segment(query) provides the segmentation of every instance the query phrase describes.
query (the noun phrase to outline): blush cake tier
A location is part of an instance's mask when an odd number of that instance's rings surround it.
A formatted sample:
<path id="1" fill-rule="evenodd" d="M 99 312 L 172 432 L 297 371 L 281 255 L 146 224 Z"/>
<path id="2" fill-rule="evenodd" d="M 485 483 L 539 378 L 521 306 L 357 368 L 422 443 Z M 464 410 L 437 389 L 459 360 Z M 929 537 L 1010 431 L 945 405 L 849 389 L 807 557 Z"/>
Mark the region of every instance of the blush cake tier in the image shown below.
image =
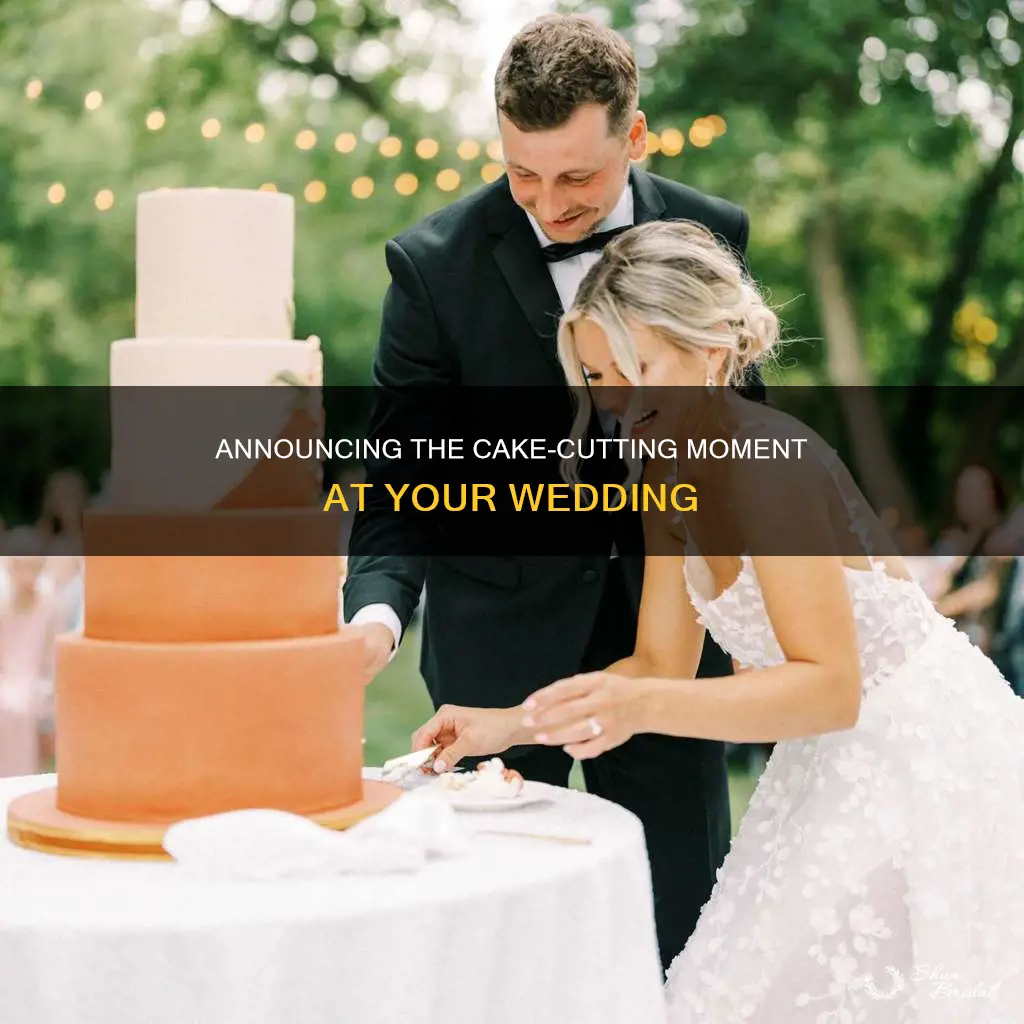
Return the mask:
<path id="1" fill-rule="evenodd" d="M 252 807 L 290 811 L 339 829 L 383 808 L 401 792 L 363 779 L 364 643 L 357 633 L 339 625 L 338 521 L 321 511 L 322 469 L 314 459 L 268 459 L 258 454 L 219 462 L 217 437 L 322 438 L 322 357 L 317 342 L 293 340 L 293 199 L 269 192 L 185 188 L 145 193 L 138 200 L 136 325 L 139 338 L 115 342 L 111 360 L 112 442 L 109 502 L 85 515 L 84 628 L 81 635 L 65 635 L 57 642 L 55 673 L 57 788 L 17 800 L 8 813 L 8 832 L 15 841 L 35 849 L 102 856 L 162 856 L 163 829 L 182 819 Z"/>
<path id="2" fill-rule="evenodd" d="M 57 648 L 56 665 L 59 681 L 56 694 L 58 809 L 77 817 L 147 824 L 168 824 L 180 819 L 248 807 L 269 807 L 301 814 L 316 814 L 360 800 L 364 690 L 362 641 L 336 630 L 332 635 L 279 641 L 159 644 L 64 637 Z"/>

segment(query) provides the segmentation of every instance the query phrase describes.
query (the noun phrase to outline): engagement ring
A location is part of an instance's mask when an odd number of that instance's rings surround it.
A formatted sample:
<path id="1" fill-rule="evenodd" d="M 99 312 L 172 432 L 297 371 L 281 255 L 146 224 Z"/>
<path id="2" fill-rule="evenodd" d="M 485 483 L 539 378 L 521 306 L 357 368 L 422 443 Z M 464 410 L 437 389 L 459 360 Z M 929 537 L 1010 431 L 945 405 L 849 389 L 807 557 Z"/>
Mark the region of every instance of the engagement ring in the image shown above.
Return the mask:
<path id="1" fill-rule="evenodd" d="M 603 726 L 594 718 L 592 717 L 588 719 L 588 725 L 594 738 L 600 737 L 603 733 Z"/>

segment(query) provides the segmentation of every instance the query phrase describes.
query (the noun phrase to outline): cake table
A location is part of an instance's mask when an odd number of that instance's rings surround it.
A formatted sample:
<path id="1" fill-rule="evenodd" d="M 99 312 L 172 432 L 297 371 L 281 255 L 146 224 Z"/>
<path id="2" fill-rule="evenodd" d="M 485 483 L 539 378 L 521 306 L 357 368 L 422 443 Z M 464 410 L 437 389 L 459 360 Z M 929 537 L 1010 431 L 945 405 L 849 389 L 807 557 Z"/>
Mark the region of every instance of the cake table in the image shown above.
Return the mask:
<path id="1" fill-rule="evenodd" d="M 444 1024 L 454 1021 L 496 1024 L 664 1024 L 661 969 L 657 951 L 648 863 L 640 821 L 622 808 L 586 794 L 550 788 L 551 801 L 508 811 L 462 815 L 470 828 L 590 838 L 589 845 L 563 844 L 519 837 L 478 835 L 467 856 L 435 860 L 419 872 L 400 875 L 352 875 L 316 880 L 261 881 L 215 880 L 188 873 L 175 863 L 80 859 L 32 852 L 0 838 L 0 1018 L 6 1024 Z M 25 792 L 54 785 L 52 775 L 0 780 L 0 809 Z"/>

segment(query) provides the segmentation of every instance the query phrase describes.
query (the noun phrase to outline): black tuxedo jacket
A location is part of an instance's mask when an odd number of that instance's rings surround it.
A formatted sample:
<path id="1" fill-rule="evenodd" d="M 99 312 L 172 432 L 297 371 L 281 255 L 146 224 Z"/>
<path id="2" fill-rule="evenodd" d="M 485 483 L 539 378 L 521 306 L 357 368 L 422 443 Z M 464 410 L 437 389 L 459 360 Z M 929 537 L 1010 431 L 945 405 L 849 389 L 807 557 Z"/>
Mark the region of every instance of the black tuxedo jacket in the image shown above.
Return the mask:
<path id="1" fill-rule="evenodd" d="M 386 259 L 392 280 L 385 299 L 380 339 L 373 366 L 374 403 L 368 436 L 464 436 L 465 423 L 454 427 L 444 422 L 445 401 L 410 401 L 410 394 L 466 389 L 560 388 L 569 396 L 556 352 L 555 334 L 563 308 L 527 215 L 515 204 L 505 177 L 433 214 L 386 244 Z M 614 534 L 603 547 L 590 537 L 584 547 L 570 543 L 543 555 L 501 554 L 496 532 L 496 551 L 457 557 L 427 541 L 415 525 L 371 504 L 355 517 L 349 544 L 349 573 L 343 590 L 346 621 L 364 606 L 381 601 L 393 608 L 406 628 L 425 589 L 421 670 L 435 703 L 510 707 L 552 680 L 576 673 L 593 627 Z M 689 219 L 706 225 L 745 259 L 749 219 L 738 206 L 632 167 L 630 174 L 636 224 L 659 219 Z M 637 610 L 642 586 L 643 555 L 627 542 L 622 566 Z M 701 674 L 727 674 L 730 662 L 708 640 Z M 375 494 L 396 470 L 385 461 L 368 460 L 366 470 Z M 529 408 L 523 408 L 520 436 L 532 436 Z M 634 529 L 640 531 L 640 516 L 631 516 Z"/>

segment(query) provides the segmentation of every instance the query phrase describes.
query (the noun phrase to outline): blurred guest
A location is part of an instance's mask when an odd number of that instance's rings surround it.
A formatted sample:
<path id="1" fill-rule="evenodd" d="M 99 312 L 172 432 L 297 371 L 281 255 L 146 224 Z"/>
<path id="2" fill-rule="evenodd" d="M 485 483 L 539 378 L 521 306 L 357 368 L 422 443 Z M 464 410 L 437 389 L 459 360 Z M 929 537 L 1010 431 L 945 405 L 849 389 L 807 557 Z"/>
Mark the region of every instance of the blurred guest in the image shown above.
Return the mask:
<path id="1" fill-rule="evenodd" d="M 897 528 L 895 536 L 899 550 L 908 569 L 930 598 L 934 601 L 948 590 L 952 570 L 963 560 L 954 555 L 930 554 L 927 532 L 917 523 L 906 523 Z"/>
<path id="2" fill-rule="evenodd" d="M 38 529 L 47 538 L 61 538 L 65 541 L 75 543 L 80 551 L 83 515 L 88 502 L 88 485 L 81 473 L 72 469 L 58 470 L 50 476 L 45 487 Z"/>
<path id="3" fill-rule="evenodd" d="M 979 464 L 971 464 L 964 467 L 957 479 L 954 498 L 955 525 L 944 534 L 935 553 L 971 556 L 982 552 L 991 534 L 1003 523 L 1008 503 L 1006 490 L 999 476 L 987 466 Z"/>
<path id="4" fill-rule="evenodd" d="M 8 582 L 7 593 L 0 608 L 0 777 L 34 774 L 40 770 L 39 728 L 50 694 L 53 643 L 59 627 L 59 605 L 44 581 L 45 559 L 42 552 L 45 541 L 38 531 L 20 526 L 5 535 L 3 564 Z"/>
<path id="5" fill-rule="evenodd" d="M 1001 555 L 1024 556 L 1024 464 L 1022 464 L 1020 481 L 1022 496 L 1004 523 L 991 532 L 986 547 L 987 554 Z"/>
<path id="6" fill-rule="evenodd" d="M 1007 559 L 1009 568 L 1004 577 L 996 605 L 995 621 L 991 646 L 991 657 L 1019 697 L 1024 697 L 1024 556 Z"/>
<path id="7" fill-rule="evenodd" d="M 65 534 L 56 538 L 49 544 L 46 571 L 46 577 L 60 603 L 61 615 L 61 632 L 80 630 L 83 626 L 84 604 L 84 583 L 82 561 L 79 544 Z"/>
<path id="8" fill-rule="evenodd" d="M 990 555 L 983 554 L 991 536 L 1003 521 L 1007 506 L 1007 494 L 998 475 L 986 466 L 971 463 L 962 470 L 957 480 L 955 495 L 956 525 L 943 536 L 935 552 L 941 556 L 960 556 L 960 560 L 952 572 L 945 592 L 937 595 L 936 606 L 941 613 L 949 617 L 982 648 L 987 649 L 992 627 L 991 612 L 999 593 L 1000 583 L 998 568 Z"/>

